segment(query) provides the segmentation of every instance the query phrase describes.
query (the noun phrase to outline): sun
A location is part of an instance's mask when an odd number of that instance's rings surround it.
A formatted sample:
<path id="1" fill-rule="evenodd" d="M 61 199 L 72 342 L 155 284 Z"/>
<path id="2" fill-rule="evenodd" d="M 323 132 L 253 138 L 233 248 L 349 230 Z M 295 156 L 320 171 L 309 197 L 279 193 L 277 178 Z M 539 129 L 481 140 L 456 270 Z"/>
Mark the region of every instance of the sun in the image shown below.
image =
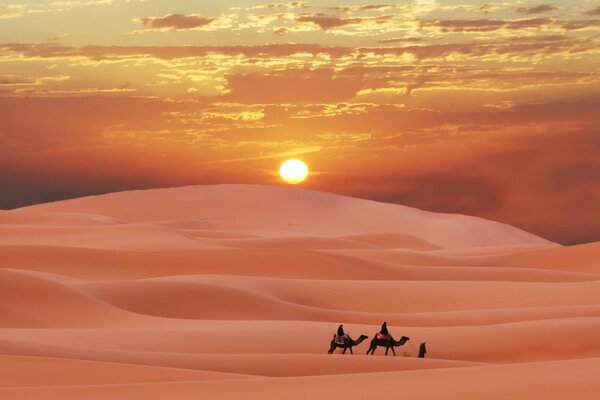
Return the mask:
<path id="1" fill-rule="evenodd" d="M 303 162 L 299 160 L 295 159 L 291 159 L 284 162 L 281 166 L 279 170 L 280 175 L 284 181 L 290 184 L 298 184 L 303 182 L 307 177 L 309 171 L 307 165 Z"/>

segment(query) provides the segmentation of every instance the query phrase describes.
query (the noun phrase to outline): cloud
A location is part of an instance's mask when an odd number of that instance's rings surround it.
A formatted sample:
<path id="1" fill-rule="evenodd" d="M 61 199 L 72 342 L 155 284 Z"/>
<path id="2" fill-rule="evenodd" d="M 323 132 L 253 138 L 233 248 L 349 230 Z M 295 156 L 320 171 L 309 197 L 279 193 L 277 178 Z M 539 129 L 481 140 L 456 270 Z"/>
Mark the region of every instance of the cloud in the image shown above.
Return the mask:
<path id="1" fill-rule="evenodd" d="M 386 3 L 382 4 L 372 4 L 349 6 L 338 6 L 330 7 L 331 10 L 340 12 L 349 13 L 363 12 L 376 11 L 385 11 L 396 8 L 401 6 L 397 4 Z"/>
<path id="2" fill-rule="evenodd" d="M 595 16 L 600 16 L 600 6 L 597 6 L 596 8 L 589 10 L 583 13 L 586 15 Z"/>
<path id="3" fill-rule="evenodd" d="M 576 30 L 600 27 L 600 20 L 557 20 L 552 18 L 540 17 L 523 19 L 514 20 L 492 19 L 452 19 L 430 20 L 421 20 L 420 23 L 421 28 L 435 28 L 441 32 L 446 33 L 452 32 L 469 33 L 473 33 L 490 32 L 502 30 L 520 30 L 534 28 L 542 28 L 548 30 Z"/>
<path id="4" fill-rule="evenodd" d="M 562 28 L 566 30 L 577 30 L 600 27 L 600 20 L 574 20 L 570 21 L 564 21 L 561 25 Z"/>
<path id="5" fill-rule="evenodd" d="M 205 17 L 195 14 L 186 15 L 182 14 L 171 14 L 161 17 L 150 17 L 138 18 L 143 23 L 144 27 L 157 30 L 171 29 L 178 30 L 187 30 L 205 26 L 210 24 L 217 19 Z"/>
<path id="6" fill-rule="evenodd" d="M 149 56 L 164 59 L 171 59 L 208 56 L 214 54 L 235 56 L 240 55 L 248 57 L 282 57 L 305 53 L 316 55 L 323 54 L 338 57 L 352 53 L 353 49 L 349 47 L 333 46 L 325 46 L 317 44 L 311 44 L 293 43 L 254 45 L 210 46 L 103 46 L 91 45 L 80 47 L 76 47 L 47 43 L 41 44 L 0 44 L 0 49 L 9 52 L 18 53 L 28 57 L 56 58 L 71 57 L 87 57 L 93 59 L 100 59 L 121 58 L 125 56 Z"/>
<path id="7" fill-rule="evenodd" d="M 263 74 L 234 74 L 227 76 L 229 93 L 224 97 L 229 101 L 259 103 L 296 102 L 309 101 L 339 101 L 352 98 L 360 88 L 362 84 L 360 80 L 335 77 L 333 69 L 319 69 L 315 70 L 303 69 L 289 69 L 285 71 Z"/>
<path id="8" fill-rule="evenodd" d="M 44 13 L 68 12 L 75 8 L 82 7 L 99 6 L 103 6 L 107 7 L 113 5 L 113 0 L 80 0 L 72 1 L 64 0 L 62 1 L 36 2 L 28 1 L 30 2 L 18 2 L 11 4 L 0 4 L 0 20 L 3 19 L 16 18 L 23 17 L 28 15 Z"/>
<path id="9" fill-rule="evenodd" d="M 477 109 L 484 105 L 513 100 L 518 95 L 520 102 L 534 100 L 535 96 L 547 96 L 552 85 L 564 85 L 565 95 L 569 98 L 585 94 L 575 87 L 598 83 L 600 77 L 597 73 L 574 68 L 578 61 L 566 70 L 545 60 L 559 59 L 580 60 L 597 51 L 598 45 L 583 36 L 563 35 L 514 36 L 494 40 L 480 40 L 461 43 L 411 42 L 369 47 L 343 47 L 288 43 L 250 46 L 92 46 L 76 47 L 50 43 L 0 45 L 1 59 L 16 61 L 24 66 L 45 62 L 53 65 L 51 74 L 29 72 L 20 77 L 29 79 L 19 85 L 13 80 L 6 79 L 3 89 L 14 94 L 45 95 L 90 94 L 94 91 L 134 93 L 140 96 L 153 96 L 177 98 L 192 96 L 198 100 L 213 101 L 224 96 L 232 101 L 266 103 L 277 101 L 293 101 L 295 95 L 299 101 L 336 101 L 349 100 L 361 102 L 392 103 L 442 108 L 441 97 L 451 95 L 459 100 L 451 103 L 455 106 L 470 98 L 470 107 Z M 91 70 L 105 77 L 101 85 L 85 78 Z M 476 61 L 486 62 L 486 66 L 477 65 Z M 288 84 L 295 90 L 283 90 Z M 549 90 L 540 92 L 545 85 Z M 360 91 L 363 96 L 354 96 Z"/>
<path id="10" fill-rule="evenodd" d="M 302 22 L 307 22 L 312 23 L 318 26 L 324 30 L 347 25 L 356 24 L 360 23 L 364 19 L 358 18 L 342 18 L 335 16 L 327 15 L 322 13 L 318 13 L 314 14 L 303 13 L 296 17 L 297 21 Z"/>
<path id="11" fill-rule="evenodd" d="M 547 25 L 553 24 L 554 20 L 549 18 L 529 18 L 531 19 L 509 20 L 477 19 L 454 19 L 432 20 L 420 20 L 421 27 L 434 27 L 438 28 L 443 32 L 488 32 L 503 29 L 512 29 L 510 30 L 529 28 L 536 28 Z"/>
<path id="12" fill-rule="evenodd" d="M 322 13 L 303 13 L 296 16 L 296 21 L 300 22 L 310 27 L 317 27 L 325 31 L 340 35 L 358 36 L 361 35 L 378 36 L 384 33 L 404 31 L 412 23 L 393 15 L 365 16 L 358 16 L 350 18 L 346 18 Z"/>
<path id="13" fill-rule="evenodd" d="M 247 161 L 262 160 L 275 159 L 279 159 L 303 155 L 320 151 L 323 148 L 320 146 L 309 146 L 307 147 L 303 147 L 267 155 L 262 155 L 249 157 L 228 159 L 222 159 L 214 161 L 207 163 L 213 165 L 217 164 L 238 163 Z"/>
<path id="14" fill-rule="evenodd" d="M 558 35 L 542 35 L 527 37 L 523 36 L 515 37 L 509 37 L 499 40 L 485 40 L 469 42 L 414 45 L 391 47 L 378 47 L 360 48 L 356 51 L 362 55 L 395 55 L 399 56 L 410 54 L 419 60 L 425 60 L 432 59 L 440 61 L 446 59 L 451 59 L 456 62 L 456 56 L 467 56 L 473 58 L 480 57 L 493 60 L 505 61 L 513 57 L 522 61 L 525 57 L 537 57 L 564 54 L 570 57 L 574 54 L 589 52 L 594 52 L 598 45 L 585 39 Z"/>
<path id="15" fill-rule="evenodd" d="M 378 43 L 387 44 L 404 43 L 417 42 L 421 42 L 425 40 L 425 38 L 423 37 L 408 36 L 404 37 L 399 37 L 387 38 L 378 40 Z"/>
<path id="16" fill-rule="evenodd" d="M 286 9 L 290 10 L 295 9 L 303 9 L 310 8 L 310 6 L 307 2 L 303 1 L 293 1 L 286 3 L 271 3 L 259 5 L 251 7 L 251 9 Z"/>
<path id="17" fill-rule="evenodd" d="M 307 54 L 314 56 L 322 56 L 330 58 L 333 64 L 336 59 L 353 60 L 360 63 L 366 58 L 373 57 L 388 58 L 392 56 L 398 57 L 397 62 L 401 62 L 401 57 L 413 56 L 420 60 L 444 58 L 456 55 L 467 55 L 472 57 L 511 56 L 516 57 L 565 53 L 570 55 L 594 51 L 599 47 L 596 42 L 583 37 L 556 35 L 518 36 L 510 36 L 500 39 L 469 41 L 457 43 L 435 43 L 411 44 L 404 46 L 345 47 L 314 44 L 290 43 L 238 46 L 94 46 L 75 47 L 51 43 L 31 44 L 0 44 L 0 49 L 6 54 L 16 54 L 28 58 L 69 58 L 85 57 L 94 60 L 121 60 L 127 57 L 137 58 L 142 57 L 150 57 L 167 60 L 185 58 L 203 58 L 215 55 L 240 56 L 268 61 L 272 59 Z M 310 61 L 292 57 L 287 60 L 302 63 Z M 463 25 L 458 24 L 456 29 L 463 29 Z M 482 29 L 488 29 L 489 25 L 484 24 Z M 414 62 L 408 57 L 405 62 Z M 313 59 L 322 64 L 322 59 Z M 254 59 L 253 66 L 259 61 Z M 225 58 L 219 62 L 228 62 Z"/>
<path id="18" fill-rule="evenodd" d="M 520 13 L 525 14 L 538 14 L 556 10 L 560 9 L 559 8 L 553 5 L 545 4 L 539 4 L 541 5 L 531 6 L 525 6 L 517 7 L 515 10 Z"/>

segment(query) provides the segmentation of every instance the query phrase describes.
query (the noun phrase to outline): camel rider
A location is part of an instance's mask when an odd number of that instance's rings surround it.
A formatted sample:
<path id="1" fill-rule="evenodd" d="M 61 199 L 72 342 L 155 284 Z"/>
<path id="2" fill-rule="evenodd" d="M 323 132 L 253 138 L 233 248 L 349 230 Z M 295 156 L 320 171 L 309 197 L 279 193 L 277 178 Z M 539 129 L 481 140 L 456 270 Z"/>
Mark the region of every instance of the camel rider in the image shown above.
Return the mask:
<path id="1" fill-rule="evenodd" d="M 348 336 L 345 334 L 342 323 L 340 324 L 337 330 L 337 335 L 340 341 L 340 342 L 344 343 L 348 340 Z"/>
<path id="2" fill-rule="evenodd" d="M 381 337 L 382 338 L 387 338 L 389 337 L 389 333 L 387 327 L 387 322 L 384 322 L 381 327 L 379 334 Z"/>
<path id="3" fill-rule="evenodd" d="M 389 333 L 387 327 L 387 322 L 384 322 L 382 325 L 380 332 L 383 335 L 387 335 L 385 336 L 389 335 Z"/>

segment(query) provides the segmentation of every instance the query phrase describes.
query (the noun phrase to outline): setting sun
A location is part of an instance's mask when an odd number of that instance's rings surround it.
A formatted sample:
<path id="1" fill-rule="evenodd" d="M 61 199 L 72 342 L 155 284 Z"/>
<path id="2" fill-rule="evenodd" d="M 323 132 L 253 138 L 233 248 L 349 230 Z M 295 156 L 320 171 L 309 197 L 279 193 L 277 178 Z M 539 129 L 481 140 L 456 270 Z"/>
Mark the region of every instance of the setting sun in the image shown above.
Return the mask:
<path id="1" fill-rule="evenodd" d="M 295 159 L 291 159 L 284 162 L 280 167 L 279 172 L 281 176 L 284 181 L 290 184 L 298 184 L 303 182 L 307 178 L 308 174 L 308 168 L 305 163 L 299 160 Z"/>

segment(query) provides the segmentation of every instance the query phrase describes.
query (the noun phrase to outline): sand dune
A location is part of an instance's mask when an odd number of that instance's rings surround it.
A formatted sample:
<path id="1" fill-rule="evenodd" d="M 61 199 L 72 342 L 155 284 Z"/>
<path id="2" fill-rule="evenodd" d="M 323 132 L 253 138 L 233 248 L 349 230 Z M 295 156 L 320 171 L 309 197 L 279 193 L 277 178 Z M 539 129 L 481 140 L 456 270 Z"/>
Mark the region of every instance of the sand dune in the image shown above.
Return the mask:
<path id="1" fill-rule="evenodd" d="M 101 215 L 132 223 L 173 220 L 196 221 L 196 228 L 202 227 L 203 220 L 212 223 L 222 221 L 257 225 L 258 232 L 270 227 L 275 230 L 313 234 L 344 235 L 374 233 L 407 234 L 441 247 L 462 247 L 488 245 L 524 244 L 542 244 L 550 242 L 507 225 L 469 216 L 433 213 L 393 204 L 387 204 L 300 189 L 292 190 L 274 186 L 230 185 L 213 185 L 126 192 L 78 199 L 29 207 L 32 212 L 62 212 Z"/>
<path id="2" fill-rule="evenodd" d="M 589 243 L 589 244 L 567 247 L 556 247 L 513 254 L 507 254 L 496 257 L 491 263 L 493 265 L 508 265 L 524 267 L 555 269 L 597 273 L 599 268 L 598 265 L 598 257 L 600 253 L 600 243 Z"/>
<path id="3" fill-rule="evenodd" d="M 8 355 L 0 355 L 0 387 L 70 386 L 76 385 L 117 384 L 148 382 L 148 383 L 182 381 L 230 379 L 239 379 L 247 377 L 243 375 L 197 370 L 142 366 L 131 364 L 111 363 L 60 358 L 13 356 Z"/>
<path id="4" fill-rule="evenodd" d="M 0 242 L 6 246 L 14 245 L 21 246 L 36 245 L 61 246 L 68 242 L 70 247 L 78 247 L 114 250 L 140 250 L 144 251 L 157 250 L 188 250 L 221 247 L 217 245 L 206 243 L 176 230 L 156 225 L 119 224 L 106 226 L 69 226 L 65 227 L 55 226 L 3 225 L 3 229 L 0 233 Z"/>
<path id="5" fill-rule="evenodd" d="M 591 399 L 599 396 L 600 388 L 593 377 L 600 364 L 600 243 L 563 247 L 503 224 L 465 216 L 437 214 L 409 208 L 304 190 L 244 185 L 220 185 L 115 193 L 0 212 L 0 399 L 116 399 L 211 398 L 327 398 L 333 395 L 351 399 L 370 398 L 375 391 L 393 397 L 467 399 Z M 326 354 L 333 333 L 340 322 L 355 339 L 363 333 L 371 338 L 385 319 L 396 337 L 404 335 L 412 338 L 391 357 L 383 357 L 384 349 L 378 349 L 375 356 L 365 356 L 369 339 L 354 348 L 354 355 Z M 420 341 L 428 341 L 427 359 L 415 358 Z"/>
<path id="6" fill-rule="evenodd" d="M 169 317 L 179 318 L 186 317 L 201 319 L 240 319 L 244 316 L 253 319 L 266 319 L 277 310 L 299 319 L 302 312 L 315 316 L 319 310 L 341 311 L 346 310 L 368 313 L 385 313 L 430 312 L 495 309 L 500 308 L 519 308 L 597 305 L 600 301 L 600 281 L 551 283 L 511 282 L 511 293 L 505 293 L 506 282 L 471 282 L 367 281 L 333 281 L 261 278 L 253 278 L 233 276 L 179 276 L 134 281 L 87 285 L 86 288 L 97 296 L 126 309 L 164 313 Z M 446 290 L 444 302 L 439 301 L 439 292 Z M 335 297 L 327 296 L 333 292 Z M 303 310 L 299 306 L 309 308 Z"/>
<path id="7" fill-rule="evenodd" d="M 75 288 L 71 285 L 42 277 L 39 273 L 24 272 L 16 270 L 0 269 L 0 327 L 29 327 L 33 328 L 48 327 L 60 327 L 78 325 L 90 326 L 99 320 L 109 319 L 118 324 L 122 311 L 111 307 L 107 307 L 105 303 L 92 296 Z"/>
<path id="8" fill-rule="evenodd" d="M 0 349 L 7 354 L 42 355 L 56 357 L 57 353 L 32 354 L 29 349 L 33 347 L 61 349 L 79 358 L 87 359 L 100 351 L 106 357 L 105 351 L 123 351 L 109 361 L 126 362 L 135 355 L 128 352 L 142 352 L 146 356 L 157 357 L 165 353 L 181 353 L 182 359 L 187 354 L 256 354 L 324 354 L 329 347 L 331 323 L 299 321 L 295 322 L 232 320 L 224 321 L 194 320 L 197 322 L 180 324 L 167 318 L 152 326 L 145 326 L 141 319 L 135 327 L 124 327 L 113 331 L 105 328 L 39 328 L 33 332 L 20 328 L 5 328 L 3 336 L 7 342 L 0 342 Z M 413 342 L 397 349 L 398 356 L 416 356 L 416 344 L 423 339 L 428 341 L 430 357 L 449 360 L 493 363 L 524 362 L 557 359 L 600 357 L 600 346 L 597 340 L 600 327 L 597 316 L 524 321 L 502 324 L 449 327 L 406 327 L 394 325 L 392 333 L 409 336 Z M 361 334 L 372 336 L 378 329 L 373 325 L 348 323 L 348 331 L 355 337 Z M 368 341 L 356 349 L 356 354 L 365 354 L 368 347 Z M 293 328 L 294 332 L 283 338 L 274 335 L 284 335 Z M 241 329 L 247 329 L 243 337 L 236 334 Z M 9 351 L 20 343 L 18 351 Z M 171 368 L 182 366 L 170 363 Z M 377 354 L 382 355 L 384 351 L 380 349 Z"/>
<path id="9" fill-rule="evenodd" d="M 182 400 L 197 399 L 199 393 L 206 397 L 218 399 L 236 399 L 241 397 L 271 399 L 295 399 L 324 398 L 326 394 L 335 394 L 344 398 L 357 399 L 370 398 L 374 393 L 403 396 L 409 398 L 424 398 L 467 399 L 478 400 L 483 398 L 493 400 L 515 399 L 524 400 L 543 398 L 555 398 L 581 400 L 595 398 L 600 388 L 596 376 L 600 363 L 599 359 L 591 359 L 535 364 L 464 368 L 449 368 L 430 371 L 421 371 L 356 374 L 344 376 L 333 376 L 232 380 L 225 384 L 221 382 L 200 382 L 196 381 L 167 383 L 118 385 L 95 385 L 79 387 L 33 388 L 18 389 L 7 392 L 15 399 L 35 399 L 40 397 L 68 399 L 131 399 L 135 398 L 162 399 L 174 396 Z"/>
<path id="10" fill-rule="evenodd" d="M 390 234 L 373 233 L 369 234 L 362 234 L 345 236 L 344 238 L 347 239 L 370 244 L 375 247 L 388 249 L 401 248 L 408 248 L 418 250 L 430 250 L 437 249 L 438 247 L 424 240 L 412 235 L 402 234 Z"/>

